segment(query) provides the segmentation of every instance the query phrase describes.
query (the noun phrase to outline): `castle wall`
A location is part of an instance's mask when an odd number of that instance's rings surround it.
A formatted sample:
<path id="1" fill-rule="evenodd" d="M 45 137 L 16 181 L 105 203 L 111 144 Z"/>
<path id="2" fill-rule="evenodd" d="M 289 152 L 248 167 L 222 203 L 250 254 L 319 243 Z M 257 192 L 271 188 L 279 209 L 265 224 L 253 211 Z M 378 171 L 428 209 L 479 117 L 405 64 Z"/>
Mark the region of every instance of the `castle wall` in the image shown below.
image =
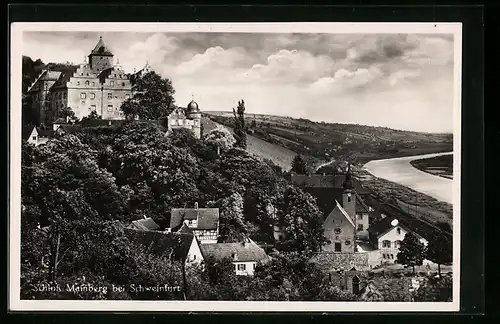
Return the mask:
<path id="1" fill-rule="evenodd" d="M 113 67 L 113 58 L 114 57 L 110 56 L 89 55 L 89 60 L 90 66 L 93 70 L 98 71 L 102 71 L 109 68 Z"/>

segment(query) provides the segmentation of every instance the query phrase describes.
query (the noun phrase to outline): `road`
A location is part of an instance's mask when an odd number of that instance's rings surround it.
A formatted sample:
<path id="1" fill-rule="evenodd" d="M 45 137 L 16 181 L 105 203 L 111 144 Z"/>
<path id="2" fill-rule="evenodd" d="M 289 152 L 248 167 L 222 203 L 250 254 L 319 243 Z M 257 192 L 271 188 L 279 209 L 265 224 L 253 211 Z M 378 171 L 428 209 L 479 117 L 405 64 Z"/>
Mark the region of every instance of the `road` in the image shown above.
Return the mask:
<path id="1" fill-rule="evenodd" d="M 365 164 L 363 168 L 374 176 L 380 178 L 400 184 L 444 202 L 453 204 L 453 180 L 434 175 L 418 170 L 411 165 L 410 161 L 419 159 L 435 157 L 436 156 L 452 154 L 451 151 L 446 153 L 439 153 L 380 160 L 371 161 Z"/>

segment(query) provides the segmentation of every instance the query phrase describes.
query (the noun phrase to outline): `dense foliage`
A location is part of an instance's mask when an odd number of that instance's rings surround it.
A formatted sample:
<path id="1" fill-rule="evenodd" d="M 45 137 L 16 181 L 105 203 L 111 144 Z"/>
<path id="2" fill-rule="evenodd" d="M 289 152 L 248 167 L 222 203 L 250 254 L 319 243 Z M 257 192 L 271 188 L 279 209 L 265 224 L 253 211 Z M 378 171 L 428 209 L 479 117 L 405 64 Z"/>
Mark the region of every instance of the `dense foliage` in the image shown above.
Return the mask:
<path id="1" fill-rule="evenodd" d="M 233 108 L 234 120 L 234 130 L 236 141 L 236 146 L 245 149 L 247 145 L 246 140 L 246 136 L 247 128 L 245 120 L 245 104 L 243 100 L 239 101 L 236 109 Z"/>

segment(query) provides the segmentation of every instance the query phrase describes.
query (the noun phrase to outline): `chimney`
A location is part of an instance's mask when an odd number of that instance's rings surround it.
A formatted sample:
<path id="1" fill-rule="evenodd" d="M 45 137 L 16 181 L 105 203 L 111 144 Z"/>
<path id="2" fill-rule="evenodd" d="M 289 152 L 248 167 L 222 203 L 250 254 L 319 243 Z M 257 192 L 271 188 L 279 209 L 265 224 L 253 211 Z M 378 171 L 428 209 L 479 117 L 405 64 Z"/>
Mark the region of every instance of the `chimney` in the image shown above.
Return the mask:
<path id="1" fill-rule="evenodd" d="M 146 219 L 147 219 L 146 215 L 143 215 L 143 218 Z"/>
<path id="2" fill-rule="evenodd" d="M 108 121 L 108 125 L 111 126 L 112 122 L 110 121 L 112 120 Z"/>
<path id="3" fill-rule="evenodd" d="M 195 202 L 194 205 L 194 209 L 198 209 L 198 202 Z"/>

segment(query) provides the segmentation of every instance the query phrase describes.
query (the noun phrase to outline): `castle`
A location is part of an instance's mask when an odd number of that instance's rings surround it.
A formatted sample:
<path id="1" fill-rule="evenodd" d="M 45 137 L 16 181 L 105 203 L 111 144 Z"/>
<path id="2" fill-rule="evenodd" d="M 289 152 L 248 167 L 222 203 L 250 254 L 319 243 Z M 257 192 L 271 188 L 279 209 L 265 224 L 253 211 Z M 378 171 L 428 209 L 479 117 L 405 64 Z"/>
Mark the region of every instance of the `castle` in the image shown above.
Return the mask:
<path id="1" fill-rule="evenodd" d="M 179 107 L 174 110 L 168 117 L 168 130 L 169 132 L 173 129 L 183 128 L 191 130 L 195 138 L 200 139 L 201 137 L 201 113 L 198 105 L 193 99 L 185 109 Z"/>
<path id="2" fill-rule="evenodd" d="M 125 119 L 120 109 L 122 103 L 132 96 L 132 89 L 131 78 L 121 67 L 118 60 L 114 63 L 114 55 L 104 43 L 101 37 L 87 59 L 77 67 L 70 67 L 57 71 L 44 70 L 29 88 L 27 94 L 31 100 L 32 110 L 38 123 L 50 124 L 54 120 L 61 109 L 68 107 L 73 111 L 78 119 L 86 118 L 93 110 L 104 119 L 109 120 Z M 146 67 L 135 74 L 141 75 L 150 71 L 150 66 L 146 63 Z"/>

